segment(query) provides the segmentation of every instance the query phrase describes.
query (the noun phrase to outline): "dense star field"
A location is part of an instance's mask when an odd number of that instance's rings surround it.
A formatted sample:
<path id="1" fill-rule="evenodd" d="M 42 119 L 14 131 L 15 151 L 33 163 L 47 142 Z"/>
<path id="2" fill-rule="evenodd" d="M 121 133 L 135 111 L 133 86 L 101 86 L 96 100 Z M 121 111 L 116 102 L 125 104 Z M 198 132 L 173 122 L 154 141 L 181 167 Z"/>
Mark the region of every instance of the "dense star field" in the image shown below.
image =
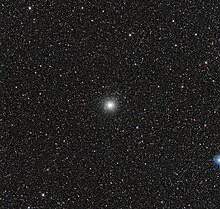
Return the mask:
<path id="1" fill-rule="evenodd" d="M 0 46 L 1 50 L 0 67 L 1 106 L 0 155 L 0 209 L 220 209 L 220 46 L 220 0 L 144 1 L 94 1 L 14 0 L 0 2 Z"/>

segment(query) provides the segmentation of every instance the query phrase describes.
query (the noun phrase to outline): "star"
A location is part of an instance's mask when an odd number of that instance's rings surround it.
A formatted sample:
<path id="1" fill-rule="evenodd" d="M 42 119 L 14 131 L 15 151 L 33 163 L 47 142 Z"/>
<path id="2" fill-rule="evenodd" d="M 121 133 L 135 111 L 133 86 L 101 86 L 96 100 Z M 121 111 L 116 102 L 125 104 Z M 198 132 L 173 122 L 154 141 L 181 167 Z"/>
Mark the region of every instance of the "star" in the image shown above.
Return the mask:
<path id="1" fill-rule="evenodd" d="M 214 154 L 213 161 L 215 165 L 220 167 L 220 154 L 216 154 L 215 156 Z"/>

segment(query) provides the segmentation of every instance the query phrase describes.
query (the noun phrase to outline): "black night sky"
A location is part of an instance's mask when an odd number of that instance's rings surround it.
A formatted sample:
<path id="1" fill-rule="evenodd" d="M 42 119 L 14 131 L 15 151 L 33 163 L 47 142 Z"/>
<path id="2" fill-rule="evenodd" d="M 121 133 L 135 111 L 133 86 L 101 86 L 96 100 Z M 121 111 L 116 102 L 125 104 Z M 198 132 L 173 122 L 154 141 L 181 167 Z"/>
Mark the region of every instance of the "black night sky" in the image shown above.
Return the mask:
<path id="1" fill-rule="evenodd" d="M 0 150 L 0 209 L 220 209 L 220 119 L 220 0 L 143 1 L 111 1 L 83 0 L 77 1 L 35 0 L 13 0 L 0 2 L 0 85 L 1 89 Z"/>

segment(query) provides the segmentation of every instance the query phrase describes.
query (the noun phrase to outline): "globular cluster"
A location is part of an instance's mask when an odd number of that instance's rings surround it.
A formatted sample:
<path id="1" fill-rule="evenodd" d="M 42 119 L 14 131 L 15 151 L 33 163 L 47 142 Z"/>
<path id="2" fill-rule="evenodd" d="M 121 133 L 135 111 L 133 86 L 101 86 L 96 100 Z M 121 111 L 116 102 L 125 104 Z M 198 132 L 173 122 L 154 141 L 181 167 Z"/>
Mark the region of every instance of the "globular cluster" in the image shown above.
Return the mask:
<path id="1" fill-rule="evenodd" d="M 116 106 L 115 102 L 110 100 L 111 101 L 106 101 L 106 103 L 104 105 L 104 109 L 107 111 L 114 111 L 116 107 Z"/>
<path id="2" fill-rule="evenodd" d="M 181 1 L 160 1 L 156 0 L 142 1 L 66 1 L 15 0 L 0 2 L 0 46 L 1 50 L 0 69 L 1 102 L 0 161 L 0 208 L 5 209 L 205 209 L 220 209 L 220 165 L 219 161 L 220 143 L 220 2 L 187 0 Z"/>
<path id="3" fill-rule="evenodd" d="M 106 113 L 114 113 L 118 110 L 119 106 L 118 108 L 118 104 L 117 100 L 111 98 L 107 98 L 103 100 L 100 108 L 102 108 L 100 109 Z"/>

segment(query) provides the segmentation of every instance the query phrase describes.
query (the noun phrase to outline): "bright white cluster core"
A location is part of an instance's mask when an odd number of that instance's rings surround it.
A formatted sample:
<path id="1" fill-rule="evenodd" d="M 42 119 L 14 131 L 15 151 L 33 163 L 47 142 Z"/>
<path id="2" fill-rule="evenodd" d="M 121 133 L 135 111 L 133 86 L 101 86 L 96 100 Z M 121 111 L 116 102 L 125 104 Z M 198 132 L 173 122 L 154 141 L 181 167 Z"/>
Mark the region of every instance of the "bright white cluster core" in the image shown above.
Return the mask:
<path id="1" fill-rule="evenodd" d="M 106 104 L 106 108 L 110 110 L 114 109 L 115 107 L 115 103 L 111 101 L 108 101 Z"/>
<path id="2" fill-rule="evenodd" d="M 115 101 L 111 100 L 107 100 L 106 102 L 105 100 L 104 106 L 104 110 L 107 111 L 112 112 L 116 109 L 117 105 Z"/>

